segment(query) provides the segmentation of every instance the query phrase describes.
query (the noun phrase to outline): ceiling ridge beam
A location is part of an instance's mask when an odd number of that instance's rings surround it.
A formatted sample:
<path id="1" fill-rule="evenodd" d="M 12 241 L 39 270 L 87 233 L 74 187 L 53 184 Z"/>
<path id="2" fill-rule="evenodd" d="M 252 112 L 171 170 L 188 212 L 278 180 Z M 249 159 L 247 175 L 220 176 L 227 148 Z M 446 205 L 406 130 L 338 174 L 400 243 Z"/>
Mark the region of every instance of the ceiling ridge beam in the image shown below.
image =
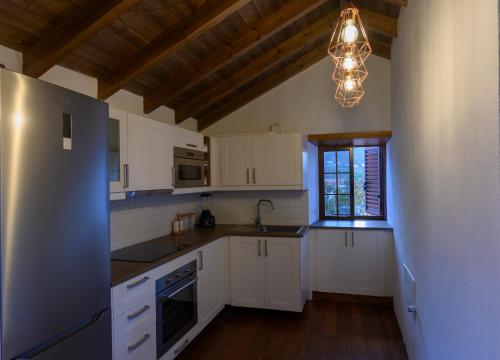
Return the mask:
<path id="1" fill-rule="evenodd" d="M 198 119 L 198 130 L 201 131 L 226 116 L 259 97 L 294 76 L 328 56 L 324 44 L 320 44 L 298 58 L 287 64 L 277 71 L 274 72 L 263 80 L 239 94 L 230 98 L 230 100 L 211 112 Z"/>
<path id="2" fill-rule="evenodd" d="M 188 89 L 195 84 L 219 70 L 245 52 L 261 43 L 284 28 L 311 11 L 326 3 L 329 0 L 296 0 L 289 1 L 275 12 L 253 25 L 251 30 L 231 41 L 228 47 L 221 49 L 209 58 L 199 62 L 193 71 L 183 73 L 173 79 L 163 88 L 159 89 L 144 98 L 144 112 L 149 113 L 162 105 L 166 105 L 172 108 L 171 100 L 177 95 Z"/>
<path id="3" fill-rule="evenodd" d="M 250 2 L 252 0 L 220 0 L 207 8 L 200 11 L 192 16 L 195 18 L 188 24 L 181 24 L 173 30 L 167 30 L 131 55 L 122 63 L 114 73 L 103 79 L 99 79 L 98 98 L 105 99 L 112 95 L 123 87 L 134 78 L 149 69 L 153 66 L 201 35 Z"/>
<path id="4" fill-rule="evenodd" d="M 304 49 L 312 45 L 320 39 L 332 33 L 334 21 L 338 15 L 338 10 L 328 14 L 294 35 L 287 39 L 250 62 L 250 63 L 240 68 L 228 77 L 207 90 L 198 95 L 175 110 L 175 120 L 177 124 L 192 116 L 201 112 L 212 104 L 223 98 L 238 88 L 248 83 L 278 64 L 295 55 Z M 325 42 L 325 53 L 327 44 Z"/>
<path id="5" fill-rule="evenodd" d="M 137 4 L 141 0 L 114 0 L 110 1 L 94 1 L 90 2 L 78 10 L 27 50 L 23 55 L 23 70 L 24 74 L 34 77 L 39 77 L 69 54 L 80 47 L 94 35 L 102 29 L 110 24 L 121 15 Z"/>

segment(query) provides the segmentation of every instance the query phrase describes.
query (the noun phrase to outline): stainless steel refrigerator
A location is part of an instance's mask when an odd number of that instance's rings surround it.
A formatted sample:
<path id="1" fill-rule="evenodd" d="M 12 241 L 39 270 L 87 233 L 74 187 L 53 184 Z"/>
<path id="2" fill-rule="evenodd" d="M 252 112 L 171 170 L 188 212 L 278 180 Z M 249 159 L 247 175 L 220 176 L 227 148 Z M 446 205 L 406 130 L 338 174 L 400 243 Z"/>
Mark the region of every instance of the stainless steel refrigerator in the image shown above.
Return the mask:
<path id="1" fill-rule="evenodd" d="M 0 73 L 0 185 L 1 287 L 1 359 L 72 360 L 88 360 L 111 359 L 110 268 L 107 155 L 107 129 L 108 105 L 100 101 L 44 82 L 2 69 Z"/>

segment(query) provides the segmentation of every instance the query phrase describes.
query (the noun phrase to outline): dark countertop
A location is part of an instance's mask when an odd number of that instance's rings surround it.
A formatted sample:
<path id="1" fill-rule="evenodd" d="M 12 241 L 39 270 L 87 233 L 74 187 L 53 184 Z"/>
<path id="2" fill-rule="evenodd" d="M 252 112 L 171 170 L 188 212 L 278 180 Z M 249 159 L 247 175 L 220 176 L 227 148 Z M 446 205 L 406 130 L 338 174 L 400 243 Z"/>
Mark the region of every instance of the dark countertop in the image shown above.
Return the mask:
<path id="1" fill-rule="evenodd" d="M 175 245 L 184 244 L 189 244 L 190 246 L 152 262 L 117 261 L 111 260 L 111 286 L 113 287 L 143 273 L 153 269 L 186 254 L 211 242 L 219 239 L 227 235 L 228 230 L 236 225 L 217 225 L 213 228 L 198 228 L 180 235 L 168 235 L 149 241 L 160 242 L 170 242 Z"/>
<path id="2" fill-rule="evenodd" d="M 198 228 L 180 235 L 168 235 L 148 241 L 155 242 L 169 242 L 174 245 L 187 244 L 190 246 L 152 262 L 121 261 L 111 260 L 111 286 L 113 287 L 143 273 L 153 269 L 199 248 L 211 242 L 230 235 L 249 236 L 248 234 L 234 233 L 229 231 L 238 225 L 217 225 L 213 228 Z M 252 236 L 263 236 L 270 237 L 274 236 L 285 237 L 294 237 L 287 233 L 279 234 L 262 234 L 258 235 L 254 234 Z M 305 227 L 304 231 L 294 236 L 298 237 L 302 237 L 307 231 L 309 227 Z"/>
<path id="3" fill-rule="evenodd" d="M 320 220 L 309 226 L 314 229 L 353 229 L 360 230 L 358 229 L 375 230 L 381 230 L 392 231 L 393 229 L 391 225 L 387 221 L 383 220 Z"/>

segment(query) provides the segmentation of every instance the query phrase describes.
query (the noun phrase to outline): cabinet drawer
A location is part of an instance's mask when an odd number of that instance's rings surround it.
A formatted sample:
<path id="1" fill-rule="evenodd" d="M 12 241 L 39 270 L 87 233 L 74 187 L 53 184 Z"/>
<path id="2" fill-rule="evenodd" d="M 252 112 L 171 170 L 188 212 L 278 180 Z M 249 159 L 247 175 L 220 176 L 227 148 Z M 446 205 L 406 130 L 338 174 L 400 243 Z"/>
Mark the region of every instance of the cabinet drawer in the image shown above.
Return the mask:
<path id="1" fill-rule="evenodd" d="M 145 302 L 138 305 L 113 320 L 113 349 L 117 350 L 133 339 L 145 332 L 153 324 L 154 326 L 156 317 L 155 298 L 150 298 Z"/>
<path id="2" fill-rule="evenodd" d="M 118 350 L 114 352 L 113 356 L 113 360 L 156 360 L 156 331 L 155 324 L 152 324 L 146 329 L 128 341 Z"/>
<path id="3" fill-rule="evenodd" d="M 128 311 L 130 311 L 151 298 L 154 298 L 155 294 L 155 282 L 150 273 L 146 273 L 134 278 L 124 283 L 112 288 L 112 300 L 113 318 L 116 318 Z"/>

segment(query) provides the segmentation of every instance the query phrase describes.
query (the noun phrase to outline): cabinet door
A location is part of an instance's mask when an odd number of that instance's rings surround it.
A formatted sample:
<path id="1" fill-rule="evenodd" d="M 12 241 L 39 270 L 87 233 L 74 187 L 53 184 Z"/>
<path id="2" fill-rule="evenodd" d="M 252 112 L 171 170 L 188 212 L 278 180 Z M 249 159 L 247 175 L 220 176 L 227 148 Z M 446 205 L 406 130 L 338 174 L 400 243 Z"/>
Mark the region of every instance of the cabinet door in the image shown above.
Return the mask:
<path id="1" fill-rule="evenodd" d="M 183 128 L 177 127 L 173 127 L 174 139 L 174 146 L 184 148 L 196 150 L 203 151 L 204 147 L 204 139 L 203 134 L 188 130 Z"/>
<path id="2" fill-rule="evenodd" d="M 231 305 L 238 306 L 261 308 L 265 307 L 264 264 L 264 260 L 262 248 L 262 240 L 257 238 L 249 237 L 231 237 L 230 240 L 231 298 Z"/>
<path id="3" fill-rule="evenodd" d="M 352 294 L 380 296 L 384 295 L 384 270 L 386 261 L 386 253 L 387 246 L 384 240 L 385 238 L 383 233 L 374 231 L 354 231 L 349 234 L 351 236 L 350 247 L 350 285 Z"/>
<path id="4" fill-rule="evenodd" d="M 225 239 L 219 239 L 199 249 L 197 262 L 198 268 L 198 322 L 202 329 L 222 310 L 225 304 L 225 250 Z"/>
<path id="5" fill-rule="evenodd" d="M 317 285 L 318 291 L 326 292 L 349 293 L 349 278 L 348 274 L 349 268 L 349 243 L 350 237 L 347 231 L 335 230 L 318 230 L 317 233 L 316 255 L 317 259 Z"/>
<path id="6" fill-rule="evenodd" d="M 126 191 L 126 178 L 125 180 L 126 171 L 125 167 L 127 164 L 127 113 L 121 110 L 109 109 L 108 130 L 108 166 L 110 186 L 110 192 L 114 193 Z"/>
<path id="7" fill-rule="evenodd" d="M 251 136 L 233 136 L 229 137 L 221 137 L 221 181 L 223 186 L 249 185 L 251 181 L 251 176 L 250 172 L 251 164 Z"/>
<path id="8" fill-rule="evenodd" d="M 128 119 L 128 149 L 129 171 L 130 191 L 152 190 L 173 189 L 173 146 L 168 126 L 159 122 L 134 115 L 129 114 Z"/>
<path id="9" fill-rule="evenodd" d="M 301 289 L 300 284 L 300 259 L 299 261 L 300 238 L 263 238 L 265 265 L 265 298 L 266 308 L 270 309 L 294 311 L 300 311 L 300 293 Z"/>
<path id="10" fill-rule="evenodd" d="M 261 135 L 252 137 L 252 183 L 257 185 L 272 186 L 301 185 L 302 181 L 301 171 L 302 163 L 301 152 L 302 140 L 300 135 L 294 134 L 280 134 L 276 135 Z"/>

